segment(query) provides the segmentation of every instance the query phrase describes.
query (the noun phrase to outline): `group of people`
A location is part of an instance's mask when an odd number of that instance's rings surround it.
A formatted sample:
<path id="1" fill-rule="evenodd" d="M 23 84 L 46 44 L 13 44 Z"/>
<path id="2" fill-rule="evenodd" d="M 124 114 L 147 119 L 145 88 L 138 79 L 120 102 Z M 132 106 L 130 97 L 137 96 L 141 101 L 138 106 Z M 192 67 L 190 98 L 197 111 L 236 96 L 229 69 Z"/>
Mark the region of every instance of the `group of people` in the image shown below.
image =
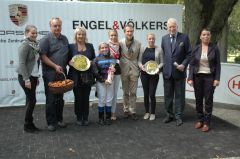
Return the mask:
<path id="1" fill-rule="evenodd" d="M 143 119 L 152 121 L 155 120 L 156 98 L 156 93 L 160 71 L 163 75 L 164 87 L 164 98 L 165 112 L 166 116 L 163 120 L 164 123 L 168 123 L 176 119 L 176 125 L 180 127 L 183 123 L 183 115 L 185 103 L 185 95 L 186 69 L 190 63 L 187 83 L 195 89 L 197 121 L 194 128 L 200 129 L 204 132 L 209 131 L 213 104 L 213 95 L 215 87 L 219 85 L 221 68 L 220 61 L 220 54 L 217 45 L 210 43 L 211 33 L 207 28 L 203 29 L 200 34 L 201 43 L 192 49 L 188 35 L 177 31 L 177 20 L 173 18 L 168 19 L 167 24 L 167 29 L 168 33 L 162 37 L 161 47 L 155 44 L 156 36 L 152 33 L 147 34 L 147 45 L 143 46 L 139 41 L 134 38 L 134 27 L 130 25 L 124 26 L 124 32 L 125 38 L 119 41 L 117 30 L 112 29 L 108 33 L 109 41 L 100 43 L 98 49 L 98 55 L 96 58 L 96 53 L 92 44 L 88 42 L 85 28 L 79 26 L 75 29 L 74 36 L 75 43 L 69 44 L 67 37 L 61 33 L 62 25 L 61 19 L 57 17 L 53 17 L 49 22 L 50 28 L 50 32 L 39 41 L 37 41 L 37 28 L 32 25 L 27 25 L 25 29 L 25 38 L 19 49 L 19 65 L 17 69 L 19 83 L 23 89 L 26 95 L 26 108 L 24 128 L 25 132 L 34 132 L 39 130 L 33 122 L 33 111 L 36 104 L 36 88 L 39 83 L 39 63 L 42 62 L 42 72 L 45 90 L 46 100 L 46 118 L 49 131 L 54 131 L 59 127 L 63 128 L 67 126 L 63 119 L 63 109 L 64 105 L 63 94 L 54 94 L 49 90 L 48 83 L 51 82 L 64 79 L 63 73 L 70 79 L 74 81 L 73 94 L 74 92 L 74 110 L 76 117 L 76 125 L 87 126 L 89 123 L 88 119 L 89 115 L 89 98 L 92 86 L 96 83 L 98 101 L 99 125 L 110 125 L 113 121 L 117 119 L 116 112 L 117 95 L 119 87 L 120 79 L 122 81 L 123 97 L 123 114 L 124 118 L 131 118 L 137 121 L 136 108 L 137 90 L 139 75 L 143 86 L 145 112 Z M 83 55 L 89 59 L 91 63 L 88 70 L 82 71 L 75 69 L 72 58 L 77 55 Z M 146 67 L 146 63 L 153 60 L 157 65 L 155 74 L 149 74 Z M 175 106 L 173 110 L 173 103 Z"/>

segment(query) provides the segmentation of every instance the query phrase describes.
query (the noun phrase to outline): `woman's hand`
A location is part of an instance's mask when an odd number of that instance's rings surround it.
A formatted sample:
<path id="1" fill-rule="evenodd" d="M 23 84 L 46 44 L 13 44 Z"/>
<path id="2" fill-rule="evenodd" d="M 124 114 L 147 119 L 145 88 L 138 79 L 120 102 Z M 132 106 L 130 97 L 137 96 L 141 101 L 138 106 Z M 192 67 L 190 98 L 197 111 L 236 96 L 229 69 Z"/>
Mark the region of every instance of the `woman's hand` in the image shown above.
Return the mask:
<path id="1" fill-rule="evenodd" d="M 188 80 L 187 82 L 192 88 L 194 83 L 193 81 L 194 80 Z"/>
<path id="2" fill-rule="evenodd" d="M 26 80 L 25 83 L 25 87 L 29 89 L 31 89 L 31 81 L 30 80 Z"/>
<path id="3" fill-rule="evenodd" d="M 214 86 L 216 87 L 219 86 L 220 81 L 216 80 L 214 80 L 213 85 Z"/>
<path id="4" fill-rule="evenodd" d="M 144 65 L 141 65 L 140 68 L 142 71 L 146 71 Z"/>
<path id="5" fill-rule="evenodd" d="M 71 66 L 73 66 L 73 61 L 71 59 L 69 62 L 70 67 Z"/>

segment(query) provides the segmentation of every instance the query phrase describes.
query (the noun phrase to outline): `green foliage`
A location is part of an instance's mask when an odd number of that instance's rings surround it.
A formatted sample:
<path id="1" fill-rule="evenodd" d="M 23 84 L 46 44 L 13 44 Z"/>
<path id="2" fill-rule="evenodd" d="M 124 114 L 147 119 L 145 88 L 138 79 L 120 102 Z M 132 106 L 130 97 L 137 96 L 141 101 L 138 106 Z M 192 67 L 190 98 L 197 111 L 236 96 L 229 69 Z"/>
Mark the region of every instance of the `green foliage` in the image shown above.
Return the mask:
<path id="1" fill-rule="evenodd" d="M 239 63 L 240 65 L 240 56 L 236 56 L 238 57 L 235 57 L 235 63 Z"/>
<path id="2" fill-rule="evenodd" d="M 90 1 L 102 2 L 113 2 L 128 3 L 152 3 L 167 4 L 183 4 L 183 1 L 185 0 L 92 0 Z M 88 1 L 90 0 L 81 0 L 84 1 Z"/>
<path id="3" fill-rule="evenodd" d="M 229 18 L 229 37 L 228 35 L 229 43 L 229 48 L 232 48 L 240 50 L 240 23 L 239 19 L 240 15 L 240 1 L 238 1 L 234 8 L 233 12 L 232 13 Z"/>

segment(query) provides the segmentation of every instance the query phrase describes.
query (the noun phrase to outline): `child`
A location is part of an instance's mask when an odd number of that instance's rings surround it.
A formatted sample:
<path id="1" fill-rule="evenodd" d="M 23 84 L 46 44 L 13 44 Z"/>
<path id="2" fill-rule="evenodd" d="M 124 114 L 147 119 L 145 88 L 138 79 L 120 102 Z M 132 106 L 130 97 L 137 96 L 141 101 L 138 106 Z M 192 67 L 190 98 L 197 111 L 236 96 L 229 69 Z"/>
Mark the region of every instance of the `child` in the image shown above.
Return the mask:
<path id="1" fill-rule="evenodd" d="M 113 83 L 112 79 L 113 77 L 113 73 L 115 70 L 112 66 L 116 65 L 114 59 L 110 56 L 109 45 L 109 44 L 102 42 L 104 43 L 100 43 L 99 48 L 99 53 L 98 57 L 96 57 L 94 61 L 98 69 L 97 88 L 99 103 L 98 101 L 99 120 L 98 124 L 103 125 L 105 124 L 110 125 L 111 123 L 111 111 L 113 96 Z M 104 109 L 105 107 L 106 115 L 106 119 L 105 121 L 104 114 Z M 108 76 L 111 75 L 112 75 L 112 77 Z"/>
<path id="2" fill-rule="evenodd" d="M 117 119 L 116 114 L 117 95 L 117 94 L 119 87 L 119 85 L 121 77 L 121 71 L 119 63 L 120 55 L 120 45 L 118 41 L 118 35 L 117 31 L 112 29 L 108 32 L 109 40 L 110 56 L 114 58 L 116 63 L 115 66 L 115 70 L 113 80 L 113 94 L 112 107 L 111 111 L 112 113 L 111 120 L 115 120 Z"/>

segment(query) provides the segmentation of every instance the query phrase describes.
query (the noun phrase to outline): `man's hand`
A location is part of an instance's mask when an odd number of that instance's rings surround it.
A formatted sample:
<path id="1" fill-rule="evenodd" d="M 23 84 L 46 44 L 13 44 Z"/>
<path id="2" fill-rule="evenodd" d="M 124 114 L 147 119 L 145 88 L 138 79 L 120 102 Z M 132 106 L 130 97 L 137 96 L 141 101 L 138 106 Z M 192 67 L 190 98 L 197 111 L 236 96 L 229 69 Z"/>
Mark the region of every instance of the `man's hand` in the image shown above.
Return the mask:
<path id="1" fill-rule="evenodd" d="M 59 73 L 63 72 L 63 70 L 61 66 L 57 65 L 55 67 L 56 72 Z"/>
<path id="2" fill-rule="evenodd" d="M 185 67 L 183 64 L 181 64 L 177 66 L 177 69 L 182 72 L 184 71 Z"/>

